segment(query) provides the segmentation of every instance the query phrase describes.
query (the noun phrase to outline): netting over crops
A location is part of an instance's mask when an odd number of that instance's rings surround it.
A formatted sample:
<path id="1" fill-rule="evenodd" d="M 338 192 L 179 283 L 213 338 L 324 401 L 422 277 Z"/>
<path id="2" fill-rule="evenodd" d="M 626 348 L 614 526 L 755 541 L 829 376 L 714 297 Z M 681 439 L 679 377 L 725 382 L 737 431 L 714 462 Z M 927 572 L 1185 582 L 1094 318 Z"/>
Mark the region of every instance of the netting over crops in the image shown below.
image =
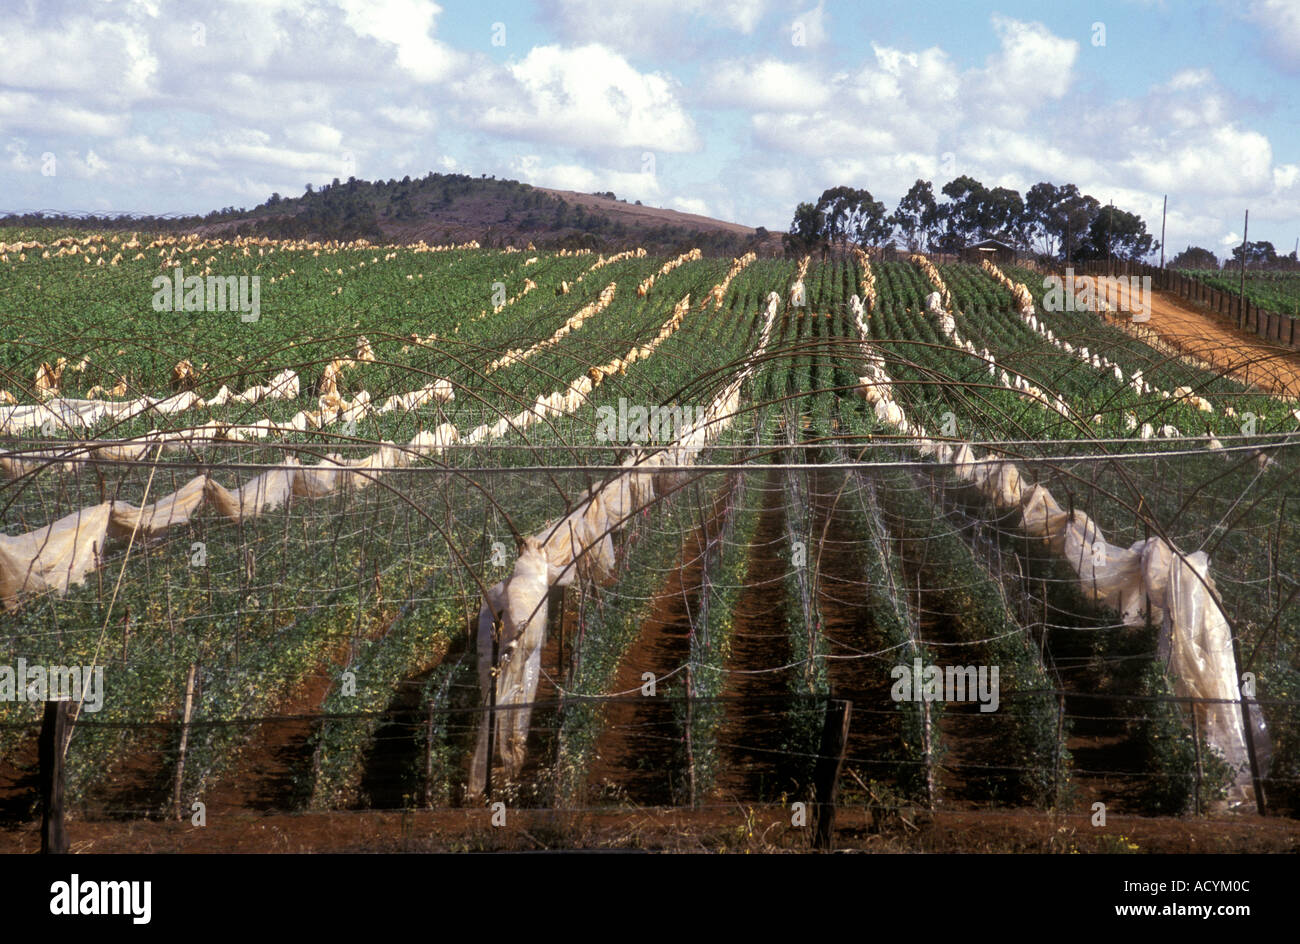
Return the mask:
<path id="1" fill-rule="evenodd" d="M 466 803 L 487 792 L 545 804 L 608 798 L 701 805 L 711 798 L 796 796 L 811 782 L 828 698 L 854 702 L 845 774 L 875 803 L 1067 805 L 1098 798 L 1140 811 L 1177 811 L 1217 800 L 1248 807 L 1263 793 L 1293 810 L 1300 759 L 1295 727 L 1297 612 L 1295 501 L 1298 405 L 1139 335 L 1115 313 L 1045 309 L 1041 275 L 1013 268 L 847 258 L 783 260 L 588 254 L 123 238 L 76 243 L 29 238 L 0 248 L 0 306 L 11 326 L 0 340 L 0 500 L 5 528 L 0 537 L 0 756 L 13 771 L 29 763 L 37 709 L 17 666 L 106 666 L 102 704 L 80 712 L 69 754 L 81 803 L 152 805 L 160 782 L 186 798 L 228 797 L 272 755 L 286 768 L 272 805 L 340 807 L 421 794 L 428 803 Z M 258 316 L 154 305 L 178 269 L 261 280 Z"/>

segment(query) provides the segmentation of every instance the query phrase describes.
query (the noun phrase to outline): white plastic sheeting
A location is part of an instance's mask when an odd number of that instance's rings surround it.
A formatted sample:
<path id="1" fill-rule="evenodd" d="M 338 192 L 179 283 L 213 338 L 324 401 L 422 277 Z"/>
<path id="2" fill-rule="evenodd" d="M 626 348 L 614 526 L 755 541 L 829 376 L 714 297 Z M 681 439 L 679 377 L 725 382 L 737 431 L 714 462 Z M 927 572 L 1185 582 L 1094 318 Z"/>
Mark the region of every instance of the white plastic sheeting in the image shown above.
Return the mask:
<path id="1" fill-rule="evenodd" d="M 556 345 L 568 334 L 581 328 L 586 321 L 603 311 L 611 304 L 615 296 L 617 286 L 616 282 L 610 282 L 599 294 L 597 299 L 585 305 L 572 315 L 548 338 L 540 340 L 527 348 L 510 350 L 490 363 L 485 372 L 489 374 L 499 369 L 523 362 L 540 352 Z"/>
<path id="2" fill-rule="evenodd" d="M 599 383 L 652 353 L 679 328 L 690 307 L 690 295 L 683 297 L 654 339 L 574 380 L 565 391 L 552 393 L 516 415 L 481 425 L 462 437 L 452 424 L 441 424 L 435 431 L 418 433 L 405 448 L 386 442 L 373 454 L 353 460 L 332 455 L 307 468 L 292 459 L 231 491 L 206 477 L 201 488 L 193 482 L 143 510 L 118 502 L 119 524 L 110 534 L 107 519 L 93 509 L 83 509 L 54 524 L 22 535 L 0 535 L 0 605 L 14 610 L 25 597 L 49 591 L 63 593 L 97 567 L 106 539 L 144 524 L 149 537 L 186 522 L 205 505 L 211 505 L 218 515 L 232 519 L 251 518 L 283 505 L 291 495 L 316 499 L 344 487 L 365 488 L 389 469 L 403 468 L 456 442 L 479 443 L 579 409 Z M 65 450 L 66 462 L 74 465 L 99 449 L 119 449 L 126 453 L 123 457 L 138 459 L 161 442 L 230 435 L 230 428 L 210 423 L 196 429 L 161 433 L 135 442 L 104 447 L 79 446 Z M 34 462 L 47 463 L 48 456 L 0 457 L 7 473 L 23 472 Z M 446 381 L 438 380 L 418 392 L 435 398 L 454 395 Z M 369 409 L 369 397 L 362 392 L 339 416 L 348 416 L 350 410 Z M 277 426 L 267 420 L 240 429 L 262 434 Z M 286 375 L 267 386 L 279 391 L 290 388 Z M 578 529 L 580 535 L 592 533 L 600 522 L 589 522 Z M 753 254 L 733 262 L 733 271 L 740 270 Z"/>
<path id="3" fill-rule="evenodd" d="M 546 551 L 539 540 L 530 537 L 525 540 L 511 577 L 490 588 L 479 615 L 477 641 L 481 691 L 491 694 L 495 627 L 499 620 L 501 630 L 496 641 L 496 694 L 495 739 L 497 750 L 504 763 L 507 778 L 514 778 L 523 765 L 532 708 L 540 676 L 540 657 L 546 631 L 548 579 L 548 561 Z M 470 794 L 480 794 L 485 786 L 488 756 L 489 719 L 485 716 L 481 724 L 470 779 Z"/>
<path id="4" fill-rule="evenodd" d="M 39 404 L 0 406 L 0 434 L 15 435 L 34 429 L 45 429 L 51 436 L 67 432 L 87 429 L 107 418 L 123 420 L 145 413 L 169 415 L 204 406 L 204 400 L 191 392 L 184 392 L 163 398 L 142 397 L 126 401 L 111 401 L 92 399 L 55 398 Z"/>
<path id="5" fill-rule="evenodd" d="M 738 410 L 741 385 L 753 373 L 755 360 L 767 349 L 781 297 L 771 292 L 759 341 L 747 364 L 669 446 L 648 455 L 638 447 L 622 464 L 627 470 L 590 489 L 570 513 L 547 524 L 539 533 L 525 538 L 511 577 L 489 588 L 481 605 L 478 626 L 479 675 L 484 707 L 469 784 L 470 796 L 480 795 L 486 783 L 489 715 L 487 710 L 492 697 L 492 631 L 500 623 L 500 651 L 506 655 L 495 684 L 496 744 L 507 778 L 514 777 L 522 765 L 545 632 L 546 595 L 550 585 L 571 585 L 581 569 L 604 575 L 614 572 L 615 561 L 612 534 L 656 498 L 655 469 L 690 464 L 730 424 Z M 675 329 L 686 309 L 680 303 L 669 323 Z M 512 596 L 516 583 L 527 588 Z"/>
<path id="6" fill-rule="evenodd" d="M 81 509 L 43 528 L 18 536 L 0 536 L 0 602 L 7 608 L 12 608 L 21 594 L 26 592 L 65 591 L 69 585 L 80 584 L 88 573 L 98 566 L 111 513 L 111 504 L 106 502 L 89 508 Z"/>
<path id="7" fill-rule="evenodd" d="M 880 356 L 872 349 L 862 321 L 858 319 L 860 338 L 870 373 L 859 392 L 873 400 L 880 416 L 882 404 L 888 405 L 882 420 L 906 434 L 919 436 L 918 451 L 940 463 L 953 465 L 953 475 L 978 489 L 1000 512 L 1019 511 L 1023 531 L 1038 538 L 1072 565 L 1085 595 L 1118 611 L 1125 625 L 1142 626 L 1150 616 L 1169 641 L 1169 666 L 1178 696 L 1219 700 L 1194 707 L 1194 723 L 1235 772 L 1227 802 L 1236 805 L 1253 803 L 1252 779 L 1240 705 L 1239 678 L 1227 619 L 1216 601 L 1206 553 L 1181 554 L 1159 537 L 1133 543 L 1128 549 L 1108 543 L 1097 525 L 1081 510 L 1066 513 L 1045 487 L 1027 482 L 1012 462 L 978 458 L 969 443 L 948 444 L 930 438 L 922 426 L 906 422 L 905 414 L 892 398 L 892 386 Z M 1257 735 L 1266 743 L 1267 730 L 1257 705 L 1250 705 Z M 861 312 L 861 303 L 855 296 L 850 302 L 855 314 Z M 893 422 L 901 414 L 904 422 Z"/>
<path id="8" fill-rule="evenodd" d="M 1102 354 L 1094 353 L 1090 354 L 1087 347 L 1076 347 L 1053 336 L 1051 331 L 1038 320 L 1032 294 L 1026 286 L 1011 279 L 989 260 L 981 260 L 981 266 L 985 272 L 1010 291 L 1015 297 L 1022 320 L 1045 341 L 1060 350 L 1089 364 L 1098 372 L 1111 372 L 1119 383 L 1126 382 L 1121 366 Z M 1198 410 L 1210 414 L 1215 413 L 1215 408 L 1209 400 L 1197 394 L 1189 387 L 1181 386 L 1170 392 L 1154 388 L 1142 378 L 1142 372 L 1139 368 L 1132 374 L 1131 385 L 1138 394 L 1156 393 L 1164 399 L 1185 399 Z M 1153 345 L 1164 354 L 1168 345 Z M 1152 337 L 1142 336 L 1144 343 L 1152 344 Z M 1229 408 L 1224 415 L 1233 415 Z"/>

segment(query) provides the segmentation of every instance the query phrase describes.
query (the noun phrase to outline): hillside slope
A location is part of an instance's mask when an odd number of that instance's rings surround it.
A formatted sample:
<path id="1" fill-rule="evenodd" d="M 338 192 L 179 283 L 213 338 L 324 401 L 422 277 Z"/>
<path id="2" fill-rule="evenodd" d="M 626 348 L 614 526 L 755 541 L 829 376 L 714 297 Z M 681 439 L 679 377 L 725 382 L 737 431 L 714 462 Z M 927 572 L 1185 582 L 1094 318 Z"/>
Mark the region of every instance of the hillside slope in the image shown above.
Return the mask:
<path id="1" fill-rule="evenodd" d="M 531 242 L 540 248 L 585 247 L 600 249 L 638 245 L 653 251 L 670 252 L 697 246 L 711 254 L 736 254 L 772 241 L 764 230 L 672 210 L 619 201 L 613 193 L 587 194 L 537 187 L 511 180 L 430 173 L 424 177 L 383 181 L 339 180 L 289 199 L 273 193 L 266 202 L 250 210 L 230 207 L 201 216 L 177 217 L 140 216 L 107 218 L 54 216 L 34 214 L 7 217 L 2 222 L 24 226 L 67 225 L 100 229 L 195 232 L 205 235 L 235 235 L 412 243 L 422 240 L 432 244 L 476 240 L 484 246 L 524 246 Z"/>

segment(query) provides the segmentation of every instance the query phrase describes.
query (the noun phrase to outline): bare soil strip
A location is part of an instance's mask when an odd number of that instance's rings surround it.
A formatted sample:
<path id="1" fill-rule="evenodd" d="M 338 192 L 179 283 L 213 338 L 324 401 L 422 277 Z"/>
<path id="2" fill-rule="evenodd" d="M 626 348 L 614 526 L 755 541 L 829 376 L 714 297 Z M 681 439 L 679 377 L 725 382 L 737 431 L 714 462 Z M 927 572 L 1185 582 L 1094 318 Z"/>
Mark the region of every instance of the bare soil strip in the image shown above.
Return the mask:
<path id="1" fill-rule="evenodd" d="M 883 503 L 885 523 L 895 543 L 906 584 L 916 595 L 912 601 L 918 616 L 920 641 L 930 648 L 938 665 L 994 665 L 986 645 L 970 638 L 972 630 L 966 624 L 964 590 L 951 586 L 953 575 L 943 562 L 931 560 L 927 521 L 916 531 L 917 523 L 891 512 L 886 499 Z M 939 763 L 935 768 L 936 802 L 949 809 L 971 809 L 1007 800 L 1000 793 L 1000 782 L 1015 773 L 997 765 L 1002 743 L 1001 733 L 1010 716 L 1003 712 L 982 713 L 977 702 L 945 703 L 938 715 L 935 740 Z M 912 477 L 916 488 L 924 490 L 930 487 L 929 479 L 918 473 Z M 942 516 L 942 499 L 934 498 L 935 509 Z"/>
<path id="2" fill-rule="evenodd" d="M 817 606 L 822 619 L 822 633 L 828 645 L 828 669 L 832 697 L 852 700 L 853 706 L 843 787 L 853 787 L 853 773 L 864 782 L 879 781 L 897 786 L 887 755 L 896 754 L 902 738 L 902 716 L 890 695 L 891 683 L 890 668 L 903 658 L 899 653 L 863 658 L 862 654 L 879 651 L 889 646 L 876 626 L 868 589 L 854 549 L 863 538 L 851 531 L 848 516 L 836 510 L 836 504 L 856 500 L 850 495 L 839 494 L 846 477 L 816 470 L 809 476 L 814 507 L 813 532 L 819 543 L 815 555 L 817 570 Z"/>
<path id="3" fill-rule="evenodd" d="M 686 775 L 682 769 L 683 745 L 680 725 L 674 714 L 674 704 L 663 697 L 639 697 L 632 701 L 611 702 L 587 777 L 595 796 L 603 792 L 642 805 L 681 802 L 688 793 Z M 612 690 L 619 692 L 633 691 L 642 686 L 644 672 L 652 672 L 658 680 L 676 672 L 671 679 L 656 686 L 657 695 L 682 695 L 687 681 L 680 668 L 689 661 L 691 638 L 701 590 L 705 547 L 716 540 L 725 522 L 726 488 L 714 497 L 707 521 L 684 541 L 683 555 L 657 596 L 651 616 L 642 624 L 639 634 L 621 661 Z"/>
<path id="4" fill-rule="evenodd" d="M 38 744 L 37 728 L 6 756 L 0 758 L 0 824 L 26 821 L 31 816 L 36 804 L 39 789 Z"/>
<path id="5" fill-rule="evenodd" d="M 737 809 L 692 810 L 675 808 L 578 812 L 514 809 L 503 827 L 492 826 L 490 810 L 281 814 L 271 815 L 244 814 L 209 817 L 206 828 L 172 821 L 110 822 L 72 818 L 68 825 L 73 853 L 266 853 L 489 851 L 540 851 L 571 848 L 613 851 L 756 852 L 809 852 L 811 830 L 792 826 L 788 807 L 776 804 Z M 1091 826 L 1089 814 L 1058 814 L 1034 811 L 911 811 L 878 827 L 869 808 L 842 805 L 837 812 L 835 848 L 868 852 L 1147 853 L 1300 853 L 1300 823 L 1288 819 L 1227 815 L 1202 818 L 1150 818 L 1110 815 L 1104 828 Z M 40 847 L 39 820 L 14 829 L 0 829 L 0 853 L 34 854 Z"/>
<path id="6" fill-rule="evenodd" d="M 723 697 L 727 699 L 718 738 L 719 769 L 714 795 L 727 801 L 749 802 L 789 787 L 779 773 L 788 719 L 791 670 L 772 671 L 789 663 L 792 657 L 786 628 L 784 579 L 790 563 L 781 555 L 785 545 L 785 507 L 779 473 L 773 470 L 762 478 L 764 493 L 763 506 L 755 531 L 744 587 L 737 600 Z"/>
<path id="7" fill-rule="evenodd" d="M 1216 315 L 1199 309 L 1173 293 L 1152 289 L 1149 321 L 1144 324 L 1181 350 L 1247 383 L 1254 384 L 1272 393 L 1300 398 L 1300 352 L 1271 343 L 1237 328 Z M 1120 293 L 1121 304 L 1132 310 L 1128 297 L 1130 286 L 1125 280 L 1103 277 L 1101 281 Z M 1130 316 L 1121 314 L 1114 320 L 1128 320 Z"/>
<path id="8" fill-rule="evenodd" d="M 1133 714 L 1131 703 L 1086 697 L 1100 693 L 1133 694 L 1134 679 L 1115 678 L 1098 659 L 1099 652 L 1108 652 L 1114 657 L 1133 645 L 1129 633 L 1109 628 L 1107 618 L 1100 614 L 1078 627 L 1049 630 L 1043 643 L 1055 665 L 1061 687 L 1072 694 L 1065 696 L 1065 711 L 1071 722 L 1065 745 L 1071 756 L 1068 785 L 1060 800 L 1079 809 L 1090 809 L 1092 801 L 1104 801 L 1112 812 L 1138 812 L 1143 788 L 1148 781 L 1149 763 L 1136 732 L 1125 716 Z M 1004 563 L 998 570 L 1022 606 L 1043 610 L 1019 614 L 1023 626 L 1061 620 L 1052 612 L 1072 611 L 1081 604 L 1068 587 L 1058 583 L 1051 567 L 1055 559 L 1031 542 L 1016 542 L 1014 549 L 1003 546 Z M 953 518 L 967 527 L 976 527 L 985 507 L 982 498 L 971 495 L 969 503 L 959 500 L 950 511 Z"/>

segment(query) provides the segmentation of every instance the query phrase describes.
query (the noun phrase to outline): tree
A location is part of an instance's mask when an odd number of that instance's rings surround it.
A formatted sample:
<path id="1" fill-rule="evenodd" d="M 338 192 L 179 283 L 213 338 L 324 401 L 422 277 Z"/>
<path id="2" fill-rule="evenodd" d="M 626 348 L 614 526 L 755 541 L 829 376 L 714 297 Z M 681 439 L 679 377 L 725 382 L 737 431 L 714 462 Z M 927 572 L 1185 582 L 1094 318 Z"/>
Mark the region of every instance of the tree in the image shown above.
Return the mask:
<path id="1" fill-rule="evenodd" d="M 1219 261 L 1215 253 L 1207 249 L 1190 246 L 1176 255 L 1169 263 L 1169 268 L 1180 269 L 1219 269 Z"/>
<path id="2" fill-rule="evenodd" d="M 1032 248 L 1035 240 L 1041 252 L 1054 257 L 1063 240 L 1064 227 L 1060 212 L 1062 197 L 1060 188 L 1049 182 L 1041 182 L 1028 189 L 1025 198 L 1025 228 Z"/>
<path id="3" fill-rule="evenodd" d="M 1079 259 L 1105 259 L 1112 256 L 1118 259 L 1140 260 L 1159 246 L 1147 232 L 1145 222 L 1135 214 L 1109 206 L 1102 209 L 1093 220 L 1078 254 Z"/>
<path id="4" fill-rule="evenodd" d="M 1073 248 L 1082 242 L 1101 208 L 1099 201 L 1080 192 L 1076 185 L 1069 184 L 1058 187 L 1048 182 L 1033 185 L 1026 194 L 1023 223 L 1026 239 L 1035 242 L 1046 255 L 1073 259 Z"/>
<path id="5" fill-rule="evenodd" d="M 873 199 L 869 192 L 861 190 L 859 201 L 852 216 L 852 234 L 856 242 L 861 245 L 877 246 L 889 241 L 892 235 L 893 227 L 887 215 L 884 203 Z"/>
<path id="6" fill-rule="evenodd" d="M 1246 243 L 1245 250 L 1246 268 L 1259 268 L 1276 266 L 1278 258 L 1275 248 L 1271 242 L 1264 241 Z M 1243 246 L 1233 247 L 1232 254 L 1233 260 L 1236 265 L 1240 266 L 1243 252 Z"/>
<path id="7" fill-rule="evenodd" d="M 944 240 L 946 250 L 963 247 L 970 242 L 977 241 L 981 232 L 981 221 L 982 205 L 987 198 L 988 191 L 982 183 L 967 175 L 963 175 L 945 185 L 941 192 L 950 199 L 943 209 L 943 217 L 945 224 Z"/>
<path id="8" fill-rule="evenodd" d="M 874 199 L 868 190 L 839 186 L 824 191 L 815 207 L 822 216 L 824 236 L 831 242 L 844 243 L 850 240 L 865 244 L 875 244 L 887 240 L 893 228 L 886 216 L 884 204 Z"/>
<path id="9" fill-rule="evenodd" d="M 940 211 L 930 182 L 918 179 L 900 201 L 897 208 L 890 218 L 890 223 L 900 231 L 908 249 L 912 251 L 927 250 L 940 222 Z"/>
<path id="10" fill-rule="evenodd" d="M 796 209 L 789 232 L 783 236 L 783 243 L 787 252 L 811 253 L 816 249 L 824 246 L 827 240 L 826 221 L 820 209 L 814 204 L 801 202 Z"/>
<path id="11" fill-rule="evenodd" d="M 1025 204 L 1018 191 L 1003 187 L 988 188 L 974 178 L 964 175 L 944 185 L 942 192 L 950 201 L 938 210 L 945 223 L 944 231 L 939 241 L 944 251 L 955 251 L 970 243 L 984 239 L 997 239 L 1020 247 L 1027 244 Z"/>
<path id="12" fill-rule="evenodd" d="M 1028 242 L 1025 232 L 1025 211 L 1024 203 L 1018 191 L 1002 187 L 998 187 L 986 192 L 978 206 L 978 223 L 980 232 L 983 238 L 996 238 L 1016 246 L 1026 246 Z"/>

